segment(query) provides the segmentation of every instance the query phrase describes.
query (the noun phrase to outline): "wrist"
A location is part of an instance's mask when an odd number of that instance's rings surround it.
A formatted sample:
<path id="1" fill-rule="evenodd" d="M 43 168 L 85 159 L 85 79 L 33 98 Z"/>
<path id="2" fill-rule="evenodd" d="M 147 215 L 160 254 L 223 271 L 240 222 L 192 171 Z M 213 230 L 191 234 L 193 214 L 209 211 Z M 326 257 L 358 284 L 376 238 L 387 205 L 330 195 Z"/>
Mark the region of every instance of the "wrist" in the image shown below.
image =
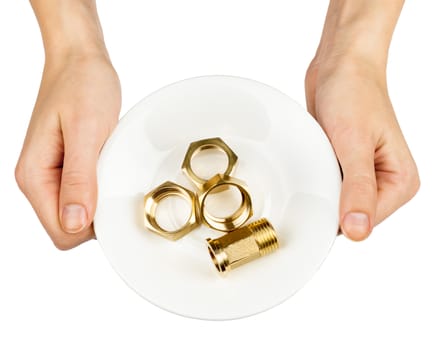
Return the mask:
<path id="1" fill-rule="evenodd" d="M 58 60 L 61 58 L 74 56 L 83 57 L 102 55 L 107 55 L 105 44 L 94 0 L 30 0 L 39 24 L 43 40 L 46 56 L 46 61 Z"/>
<path id="2" fill-rule="evenodd" d="M 388 51 L 395 26 L 403 4 L 403 0 L 384 1 L 378 0 L 331 0 L 328 10 L 323 32 L 319 46 L 315 56 L 313 64 L 318 64 L 321 62 L 340 61 L 349 63 L 352 62 L 362 62 L 374 67 L 375 69 L 384 71 L 386 67 Z"/>

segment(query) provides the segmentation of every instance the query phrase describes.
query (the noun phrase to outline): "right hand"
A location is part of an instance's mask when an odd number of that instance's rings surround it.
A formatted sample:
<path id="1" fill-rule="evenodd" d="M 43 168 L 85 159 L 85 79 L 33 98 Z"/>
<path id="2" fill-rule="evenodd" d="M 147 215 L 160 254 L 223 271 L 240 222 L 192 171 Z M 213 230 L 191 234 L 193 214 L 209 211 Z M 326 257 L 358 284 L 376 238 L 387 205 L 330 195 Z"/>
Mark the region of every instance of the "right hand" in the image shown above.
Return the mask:
<path id="1" fill-rule="evenodd" d="M 417 168 L 396 118 L 386 86 L 385 74 L 381 73 L 385 69 L 375 69 L 365 60 L 354 58 L 337 56 L 329 59 L 317 57 L 308 69 L 306 79 L 306 92 L 308 109 L 325 131 L 331 142 L 338 158 L 343 174 L 339 213 L 340 224 L 343 234 L 355 241 L 363 240 L 370 234 L 374 226 L 382 221 L 411 199 L 417 193 L 420 183 Z"/>
<path id="2" fill-rule="evenodd" d="M 16 169 L 16 179 L 19 186 L 33 207 L 40 220 L 56 247 L 62 250 L 70 249 L 94 237 L 92 222 L 95 212 L 97 196 L 96 165 L 99 153 L 104 143 L 117 123 L 121 104 L 121 91 L 118 76 L 106 54 L 94 54 L 87 56 L 68 55 L 51 62 L 46 62 L 40 89 Z"/>

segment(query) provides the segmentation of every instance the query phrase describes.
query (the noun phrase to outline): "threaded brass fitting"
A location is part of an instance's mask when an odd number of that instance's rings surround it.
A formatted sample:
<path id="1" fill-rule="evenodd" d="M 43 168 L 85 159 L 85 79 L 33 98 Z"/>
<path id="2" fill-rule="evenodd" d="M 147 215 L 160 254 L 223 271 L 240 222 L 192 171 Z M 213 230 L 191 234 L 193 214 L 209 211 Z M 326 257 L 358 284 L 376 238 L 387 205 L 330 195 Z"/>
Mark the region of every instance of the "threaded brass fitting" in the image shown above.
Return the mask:
<path id="1" fill-rule="evenodd" d="M 224 273 L 239 266 L 272 252 L 278 249 L 278 242 L 275 230 L 270 222 L 265 217 L 242 228 L 230 232 L 223 236 L 216 239 L 207 239 L 209 253 L 213 261 L 216 268 L 220 273 Z"/>

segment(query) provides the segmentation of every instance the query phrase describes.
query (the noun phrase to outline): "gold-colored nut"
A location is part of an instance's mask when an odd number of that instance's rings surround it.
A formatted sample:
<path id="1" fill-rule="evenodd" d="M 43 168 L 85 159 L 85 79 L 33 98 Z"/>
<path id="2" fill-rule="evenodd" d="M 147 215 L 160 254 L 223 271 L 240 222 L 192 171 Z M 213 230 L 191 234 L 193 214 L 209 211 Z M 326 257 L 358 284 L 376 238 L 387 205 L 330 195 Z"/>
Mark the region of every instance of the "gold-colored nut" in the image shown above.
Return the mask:
<path id="1" fill-rule="evenodd" d="M 209 253 L 217 270 L 223 274 L 235 268 L 278 249 L 278 242 L 275 230 L 270 222 L 267 219 L 263 218 L 244 227 L 228 233 L 223 236 L 216 239 L 207 239 Z"/>
<path id="2" fill-rule="evenodd" d="M 204 191 L 200 198 L 200 214 L 202 222 L 213 229 L 221 231 L 229 231 L 237 229 L 241 226 L 253 215 L 252 200 L 244 182 L 238 179 L 222 174 L 217 174 L 206 182 L 204 186 Z M 241 194 L 241 203 L 238 209 L 232 214 L 226 217 L 218 217 L 211 214 L 206 208 L 206 200 L 209 195 L 219 192 L 224 188 L 228 188 L 231 187 L 236 187 Z"/>
<path id="3" fill-rule="evenodd" d="M 179 185 L 169 181 L 162 184 L 144 196 L 144 224 L 149 230 L 169 240 L 177 240 L 184 236 L 195 228 L 200 224 L 198 207 L 197 205 L 198 199 L 196 194 L 189 190 Z M 160 201 L 170 196 L 177 196 L 186 200 L 191 205 L 191 212 L 185 224 L 177 230 L 171 231 L 166 230 L 161 227 L 156 220 L 156 210 Z"/>
<path id="4" fill-rule="evenodd" d="M 184 173 L 201 191 L 204 190 L 204 185 L 208 179 L 204 179 L 199 176 L 193 171 L 191 163 L 194 156 L 200 152 L 207 150 L 215 149 L 221 151 L 225 153 L 228 159 L 228 164 L 226 169 L 224 173 L 226 175 L 231 175 L 235 168 L 237 163 L 238 157 L 226 143 L 222 139 L 217 137 L 218 138 L 213 138 L 205 139 L 194 142 L 190 144 L 182 164 L 182 170 Z"/>

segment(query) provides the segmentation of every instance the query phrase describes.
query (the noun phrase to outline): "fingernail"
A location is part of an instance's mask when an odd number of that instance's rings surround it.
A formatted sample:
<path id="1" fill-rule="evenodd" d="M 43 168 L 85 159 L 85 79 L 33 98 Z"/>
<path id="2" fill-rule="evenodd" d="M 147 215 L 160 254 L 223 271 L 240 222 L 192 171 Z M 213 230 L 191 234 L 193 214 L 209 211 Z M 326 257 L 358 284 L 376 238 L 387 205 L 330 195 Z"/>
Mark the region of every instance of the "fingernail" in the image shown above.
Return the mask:
<path id="1" fill-rule="evenodd" d="M 351 212 L 346 214 L 343 220 L 342 226 L 342 230 L 345 235 L 351 238 L 360 238 L 358 239 L 365 238 L 369 234 L 370 228 L 370 224 L 369 219 L 367 214 L 359 212 Z"/>
<path id="2" fill-rule="evenodd" d="M 80 231 L 85 227 L 87 220 L 87 216 L 86 209 L 82 205 L 76 204 L 70 204 L 63 207 L 62 218 L 62 225 L 65 231 L 69 233 L 76 233 Z"/>

